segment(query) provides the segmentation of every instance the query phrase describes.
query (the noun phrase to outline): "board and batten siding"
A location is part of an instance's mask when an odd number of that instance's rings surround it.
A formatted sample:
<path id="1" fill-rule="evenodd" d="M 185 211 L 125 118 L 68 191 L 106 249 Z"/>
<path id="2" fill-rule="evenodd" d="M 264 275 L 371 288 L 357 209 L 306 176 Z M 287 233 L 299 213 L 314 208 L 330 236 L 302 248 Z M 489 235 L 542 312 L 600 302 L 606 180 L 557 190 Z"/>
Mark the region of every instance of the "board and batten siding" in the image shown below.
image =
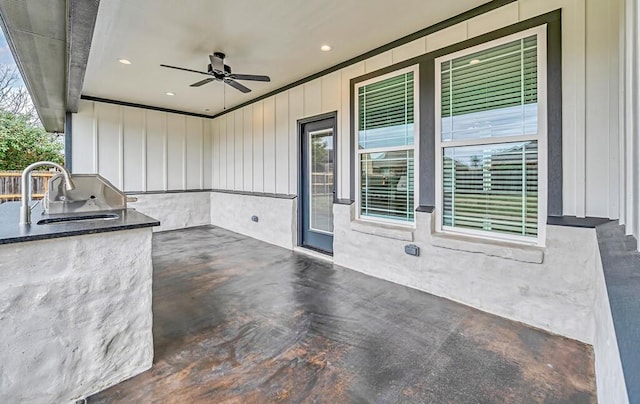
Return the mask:
<path id="1" fill-rule="evenodd" d="M 211 120 L 183 115 L 90 101 L 81 100 L 78 113 L 72 115 L 73 122 L 72 165 L 74 173 L 99 173 L 117 187 L 127 192 L 207 189 L 211 188 L 212 178 L 212 161 Z"/>
<path id="2" fill-rule="evenodd" d="M 257 102 L 212 120 L 212 137 L 214 164 L 213 189 L 218 189 L 275 194 L 297 194 L 297 171 L 298 159 L 297 120 L 305 116 L 311 116 L 330 111 L 339 111 L 341 104 L 341 77 L 339 73 L 321 78 Z"/>
<path id="3" fill-rule="evenodd" d="M 621 184 L 619 93 L 622 84 L 619 60 L 621 56 L 619 23 L 621 0 L 520 0 L 413 41 L 211 120 L 86 101 L 82 101 L 79 112 L 73 115 L 73 172 L 99 172 L 115 184 L 129 191 L 196 189 L 215 189 L 284 194 L 297 194 L 298 149 L 297 120 L 327 112 L 338 111 L 337 178 L 337 198 L 348 199 L 350 194 L 350 79 L 385 67 L 554 10 L 562 8 L 563 130 L 563 210 L 565 215 L 618 218 L 620 214 Z"/>

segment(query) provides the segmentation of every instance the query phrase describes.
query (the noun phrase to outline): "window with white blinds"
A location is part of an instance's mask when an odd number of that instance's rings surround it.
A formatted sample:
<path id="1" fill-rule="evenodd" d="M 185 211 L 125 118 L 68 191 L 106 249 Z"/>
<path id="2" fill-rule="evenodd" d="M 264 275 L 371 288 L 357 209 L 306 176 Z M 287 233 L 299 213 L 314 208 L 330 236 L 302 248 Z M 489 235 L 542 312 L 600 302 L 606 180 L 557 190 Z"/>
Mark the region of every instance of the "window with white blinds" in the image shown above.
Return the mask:
<path id="1" fill-rule="evenodd" d="M 358 181 L 360 187 L 357 197 L 359 218 L 376 220 L 402 222 L 414 222 L 415 198 L 414 176 L 415 168 L 414 152 L 417 127 L 415 115 L 416 107 L 416 76 L 417 68 L 410 68 L 362 83 L 356 87 L 357 97 L 357 156 L 359 164 Z"/>
<path id="2" fill-rule="evenodd" d="M 542 124 L 546 106 L 541 105 L 539 90 L 544 77 L 544 64 L 541 60 L 540 46 L 545 46 L 544 28 L 537 28 L 490 44 L 437 59 L 439 101 L 437 106 L 439 115 L 437 142 L 439 147 L 438 168 L 440 178 L 439 189 L 439 229 L 540 244 L 541 212 L 542 195 L 541 150 L 545 145 L 546 129 Z"/>
<path id="3" fill-rule="evenodd" d="M 538 180 L 537 182 L 537 142 L 506 143 L 476 146 L 444 148 L 443 165 L 443 225 L 448 226 L 498 232 L 533 237 L 537 237 Z"/>

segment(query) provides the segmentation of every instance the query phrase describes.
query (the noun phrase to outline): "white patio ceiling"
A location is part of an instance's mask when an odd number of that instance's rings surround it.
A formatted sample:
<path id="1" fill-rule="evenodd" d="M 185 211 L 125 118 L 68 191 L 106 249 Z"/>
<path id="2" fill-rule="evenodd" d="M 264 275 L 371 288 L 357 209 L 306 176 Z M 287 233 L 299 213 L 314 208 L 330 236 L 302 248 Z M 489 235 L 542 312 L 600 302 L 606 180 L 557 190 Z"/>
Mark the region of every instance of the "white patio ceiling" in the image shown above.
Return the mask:
<path id="1" fill-rule="evenodd" d="M 205 0 L 109 0 L 100 3 L 82 94 L 90 96 L 210 115 L 223 111 L 224 103 L 229 108 L 257 97 L 485 3 L 488 0 L 457 0 L 453 1 L 431 0 L 252 0 L 219 1 Z M 159 64 L 175 65 L 196 70 L 206 70 L 209 53 L 220 50 L 228 55 L 226 61 L 236 73 L 271 75 L 271 83 L 241 82 L 253 90 L 246 95 L 217 81 L 194 89 L 188 85 L 207 77 L 196 74 L 163 68 Z M 323 53 L 319 47 L 324 44 L 332 45 L 333 51 Z M 127 66 L 117 62 L 122 57 L 133 63 Z M 165 92 L 174 92 L 175 96 L 167 96 Z"/>

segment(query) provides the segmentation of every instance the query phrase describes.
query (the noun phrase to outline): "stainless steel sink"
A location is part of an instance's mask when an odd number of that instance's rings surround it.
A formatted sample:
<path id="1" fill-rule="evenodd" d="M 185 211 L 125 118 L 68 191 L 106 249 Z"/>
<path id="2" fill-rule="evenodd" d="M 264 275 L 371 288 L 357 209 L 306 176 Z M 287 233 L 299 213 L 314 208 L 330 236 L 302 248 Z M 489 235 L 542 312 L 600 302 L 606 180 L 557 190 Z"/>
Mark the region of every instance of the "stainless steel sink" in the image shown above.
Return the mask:
<path id="1" fill-rule="evenodd" d="M 37 222 L 37 225 L 56 224 L 62 223 L 77 222 L 97 221 L 112 220 L 118 219 L 120 215 L 114 214 L 90 214 L 86 215 L 78 215 L 59 217 L 42 219 Z"/>
<path id="2" fill-rule="evenodd" d="M 103 211 L 111 210 L 126 209 L 127 203 L 127 198 L 125 194 L 119 190 L 103 177 L 97 174 L 72 174 L 71 177 L 75 188 L 71 190 L 66 189 L 62 175 L 56 175 L 49 180 L 47 193 L 45 195 L 43 202 L 44 211 L 48 214 L 58 214 Z"/>

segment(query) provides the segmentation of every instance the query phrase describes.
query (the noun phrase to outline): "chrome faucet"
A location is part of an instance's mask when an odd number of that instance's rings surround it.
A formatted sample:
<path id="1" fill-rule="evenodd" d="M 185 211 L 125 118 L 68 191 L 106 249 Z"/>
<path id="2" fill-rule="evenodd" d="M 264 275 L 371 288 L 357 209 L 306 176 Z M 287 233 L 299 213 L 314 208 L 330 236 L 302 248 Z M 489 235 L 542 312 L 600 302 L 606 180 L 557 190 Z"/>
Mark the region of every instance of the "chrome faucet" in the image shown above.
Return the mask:
<path id="1" fill-rule="evenodd" d="M 29 205 L 31 198 L 31 172 L 36 168 L 43 166 L 52 166 L 61 171 L 63 175 L 65 184 L 65 189 L 69 191 L 75 188 L 73 181 L 71 180 L 70 173 L 63 167 L 57 163 L 45 161 L 36 162 L 26 167 L 22 173 L 21 180 L 21 197 L 20 220 L 20 224 L 30 224 L 31 220 L 31 208 Z"/>

